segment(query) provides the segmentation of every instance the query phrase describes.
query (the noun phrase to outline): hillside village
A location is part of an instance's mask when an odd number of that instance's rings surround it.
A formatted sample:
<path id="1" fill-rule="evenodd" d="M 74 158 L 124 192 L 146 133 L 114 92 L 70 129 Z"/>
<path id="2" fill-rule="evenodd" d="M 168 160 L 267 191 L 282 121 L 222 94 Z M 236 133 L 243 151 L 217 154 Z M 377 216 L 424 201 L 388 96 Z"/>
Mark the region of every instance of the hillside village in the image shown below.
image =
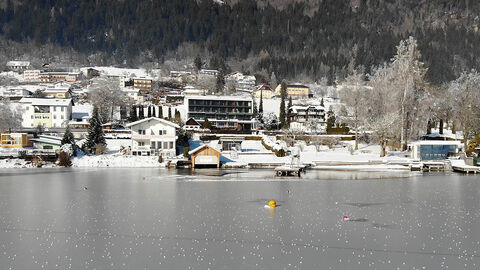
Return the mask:
<path id="1" fill-rule="evenodd" d="M 336 169 L 346 166 L 351 169 L 410 169 L 418 167 L 420 161 L 444 159 L 465 150 L 462 134 L 441 123 L 431 126 L 421 141 L 411 140 L 405 147 L 388 139 L 378 140 L 374 130 L 358 126 L 357 102 L 352 103 L 348 98 L 360 91 L 372 92 L 372 86 L 350 79 L 328 86 L 321 83 L 309 84 L 277 80 L 273 73 L 269 83 L 259 80 L 253 75 L 234 72 L 226 74 L 224 70 L 205 69 L 200 62 L 194 69 L 164 71 L 153 69 L 136 69 L 109 67 L 56 68 L 46 64 L 40 67 L 32 67 L 28 61 L 9 61 L 1 74 L 0 96 L 11 117 L 2 127 L 0 157 L 0 167 L 57 166 L 104 167 L 211 166 L 233 168 L 273 167 L 291 164 L 327 169 L 334 165 Z M 70 161 L 62 163 L 59 157 L 65 151 Z M 102 137 L 93 143 L 92 136 Z M 65 141 L 69 135 L 74 139 Z M 65 144 L 71 144 L 69 151 Z"/>

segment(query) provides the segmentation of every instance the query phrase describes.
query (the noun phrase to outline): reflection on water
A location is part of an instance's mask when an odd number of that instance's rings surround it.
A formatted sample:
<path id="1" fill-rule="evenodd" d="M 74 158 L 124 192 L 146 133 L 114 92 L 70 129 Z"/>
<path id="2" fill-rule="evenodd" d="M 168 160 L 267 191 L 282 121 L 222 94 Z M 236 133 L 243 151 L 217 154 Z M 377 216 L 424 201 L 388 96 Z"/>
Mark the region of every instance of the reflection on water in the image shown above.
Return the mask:
<path id="1" fill-rule="evenodd" d="M 301 177 L 275 177 L 272 170 L 222 170 L 210 169 L 194 170 L 136 169 L 29 169 L 23 170 L 2 170 L 0 174 L 0 269 L 267 269 L 479 269 L 480 253 L 480 177 L 438 173 L 421 175 L 402 172 L 333 172 L 309 171 Z M 264 207 L 269 200 L 276 200 L 279 206 L 273 209 Z M 344 221 L 343 216 L 348 216 L 350 221 Z"/>

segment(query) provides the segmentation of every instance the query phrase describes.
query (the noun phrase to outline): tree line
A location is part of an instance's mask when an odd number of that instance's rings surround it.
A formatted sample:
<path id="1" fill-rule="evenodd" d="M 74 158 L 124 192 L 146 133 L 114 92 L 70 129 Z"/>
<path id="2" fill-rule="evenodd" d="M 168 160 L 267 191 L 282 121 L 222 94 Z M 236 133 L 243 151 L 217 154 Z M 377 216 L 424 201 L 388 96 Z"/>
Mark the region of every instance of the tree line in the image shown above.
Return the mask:
<path id="1" fill-rule="evenodd" d="M 253 0 L 238 1 L 231 5 L 222 5 L 210 0 L 195 1 L 189 0 L 168 1 L 130 0 L 119 1 L 101 0 L 72 1 L 66 0 L 7 0 L 4 9 L 0 9 L 0 32 L 5 38 L 19 42 L 32 41 L 39 45 L 48 43 L 73 48 L 80 53 L 95 54 L 100 53 L 103 63 L 126 63 L 134 66 L 140 54 L 143 59 L 159 62 L 163 61 L 167 52 L 174 51 L 183 44 L 191 43 L 220 59 L 241 60 L 254 56 L 255 65 L 247 68 L 266 71 L 267 75 L 273 72 L 280 78 L 290 79 L 305 76 L 315 80 L 326 78 L 332 83 L 347 76 L 353 67 L 363 66 L 368 74 L 372 68 L 390 60 L 399 41 L 411 35 L 417 38 L 419 48 L 423 51 L 422 61 L 430 67 L 425 76 L 432 83 L 439 84 L 457 78 L 462 71 L 479 67 L 480 43 L 476 15 L 480 10 L 480 2 L 464 0 L 419 1 L 415 0 L 395 1 L 344 1 L 330 0 L 318 1 L 315 7 L 317 11 L 311 14 L 311 6 L 294 1 L 280 10 L 267 4 L 260 6 Z"/>

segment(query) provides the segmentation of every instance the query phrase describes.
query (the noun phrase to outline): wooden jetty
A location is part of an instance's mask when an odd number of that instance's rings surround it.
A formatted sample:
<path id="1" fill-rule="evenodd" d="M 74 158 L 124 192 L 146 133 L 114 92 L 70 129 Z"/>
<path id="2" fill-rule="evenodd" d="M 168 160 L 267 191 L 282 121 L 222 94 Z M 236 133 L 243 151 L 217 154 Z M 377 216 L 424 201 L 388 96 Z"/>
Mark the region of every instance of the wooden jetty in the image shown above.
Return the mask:
<path id="1" fill-rule="evenodd" d="M 305 166 L 279 166 L 274 169 L 275 173 L 275 175 L 280 177 L 283 176 L 296 176 L 300 177 L 302 172 L 305 172 Z"/>
<path id="2" fill-rule="evenodd" d="M 423 162 L 423 171 L 446 171 L 447 165 L 445 162 L 441 162 L 429 161 L 427 162 Z"/>
<path id="3" fill-rule="evenodd" d="M 464 160 L 453 160 L 452 159 L 451 164 L 453 171 L 458 172 L 465 173 L 467 174 L 472 173 L 476 174 L 476 173 L 480 172 L 480 167 L 467 165 Z"/>

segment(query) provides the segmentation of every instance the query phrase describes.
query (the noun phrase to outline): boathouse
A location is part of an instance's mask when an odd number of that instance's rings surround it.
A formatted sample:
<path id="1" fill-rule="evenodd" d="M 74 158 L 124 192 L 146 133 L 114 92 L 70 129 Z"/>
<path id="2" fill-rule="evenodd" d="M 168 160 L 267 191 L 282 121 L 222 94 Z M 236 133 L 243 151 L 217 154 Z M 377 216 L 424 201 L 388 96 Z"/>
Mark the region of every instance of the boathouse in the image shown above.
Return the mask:
<path id="1" fill-rule="evenodd" d="M 189 152 L 189 156 L 191 154 L 192 168 L 207 167 L 214 167 L 219 168 L 220 166 L 220 152 L 212 147 L 208 145 L 204 144 L 194 149 Z"/>

